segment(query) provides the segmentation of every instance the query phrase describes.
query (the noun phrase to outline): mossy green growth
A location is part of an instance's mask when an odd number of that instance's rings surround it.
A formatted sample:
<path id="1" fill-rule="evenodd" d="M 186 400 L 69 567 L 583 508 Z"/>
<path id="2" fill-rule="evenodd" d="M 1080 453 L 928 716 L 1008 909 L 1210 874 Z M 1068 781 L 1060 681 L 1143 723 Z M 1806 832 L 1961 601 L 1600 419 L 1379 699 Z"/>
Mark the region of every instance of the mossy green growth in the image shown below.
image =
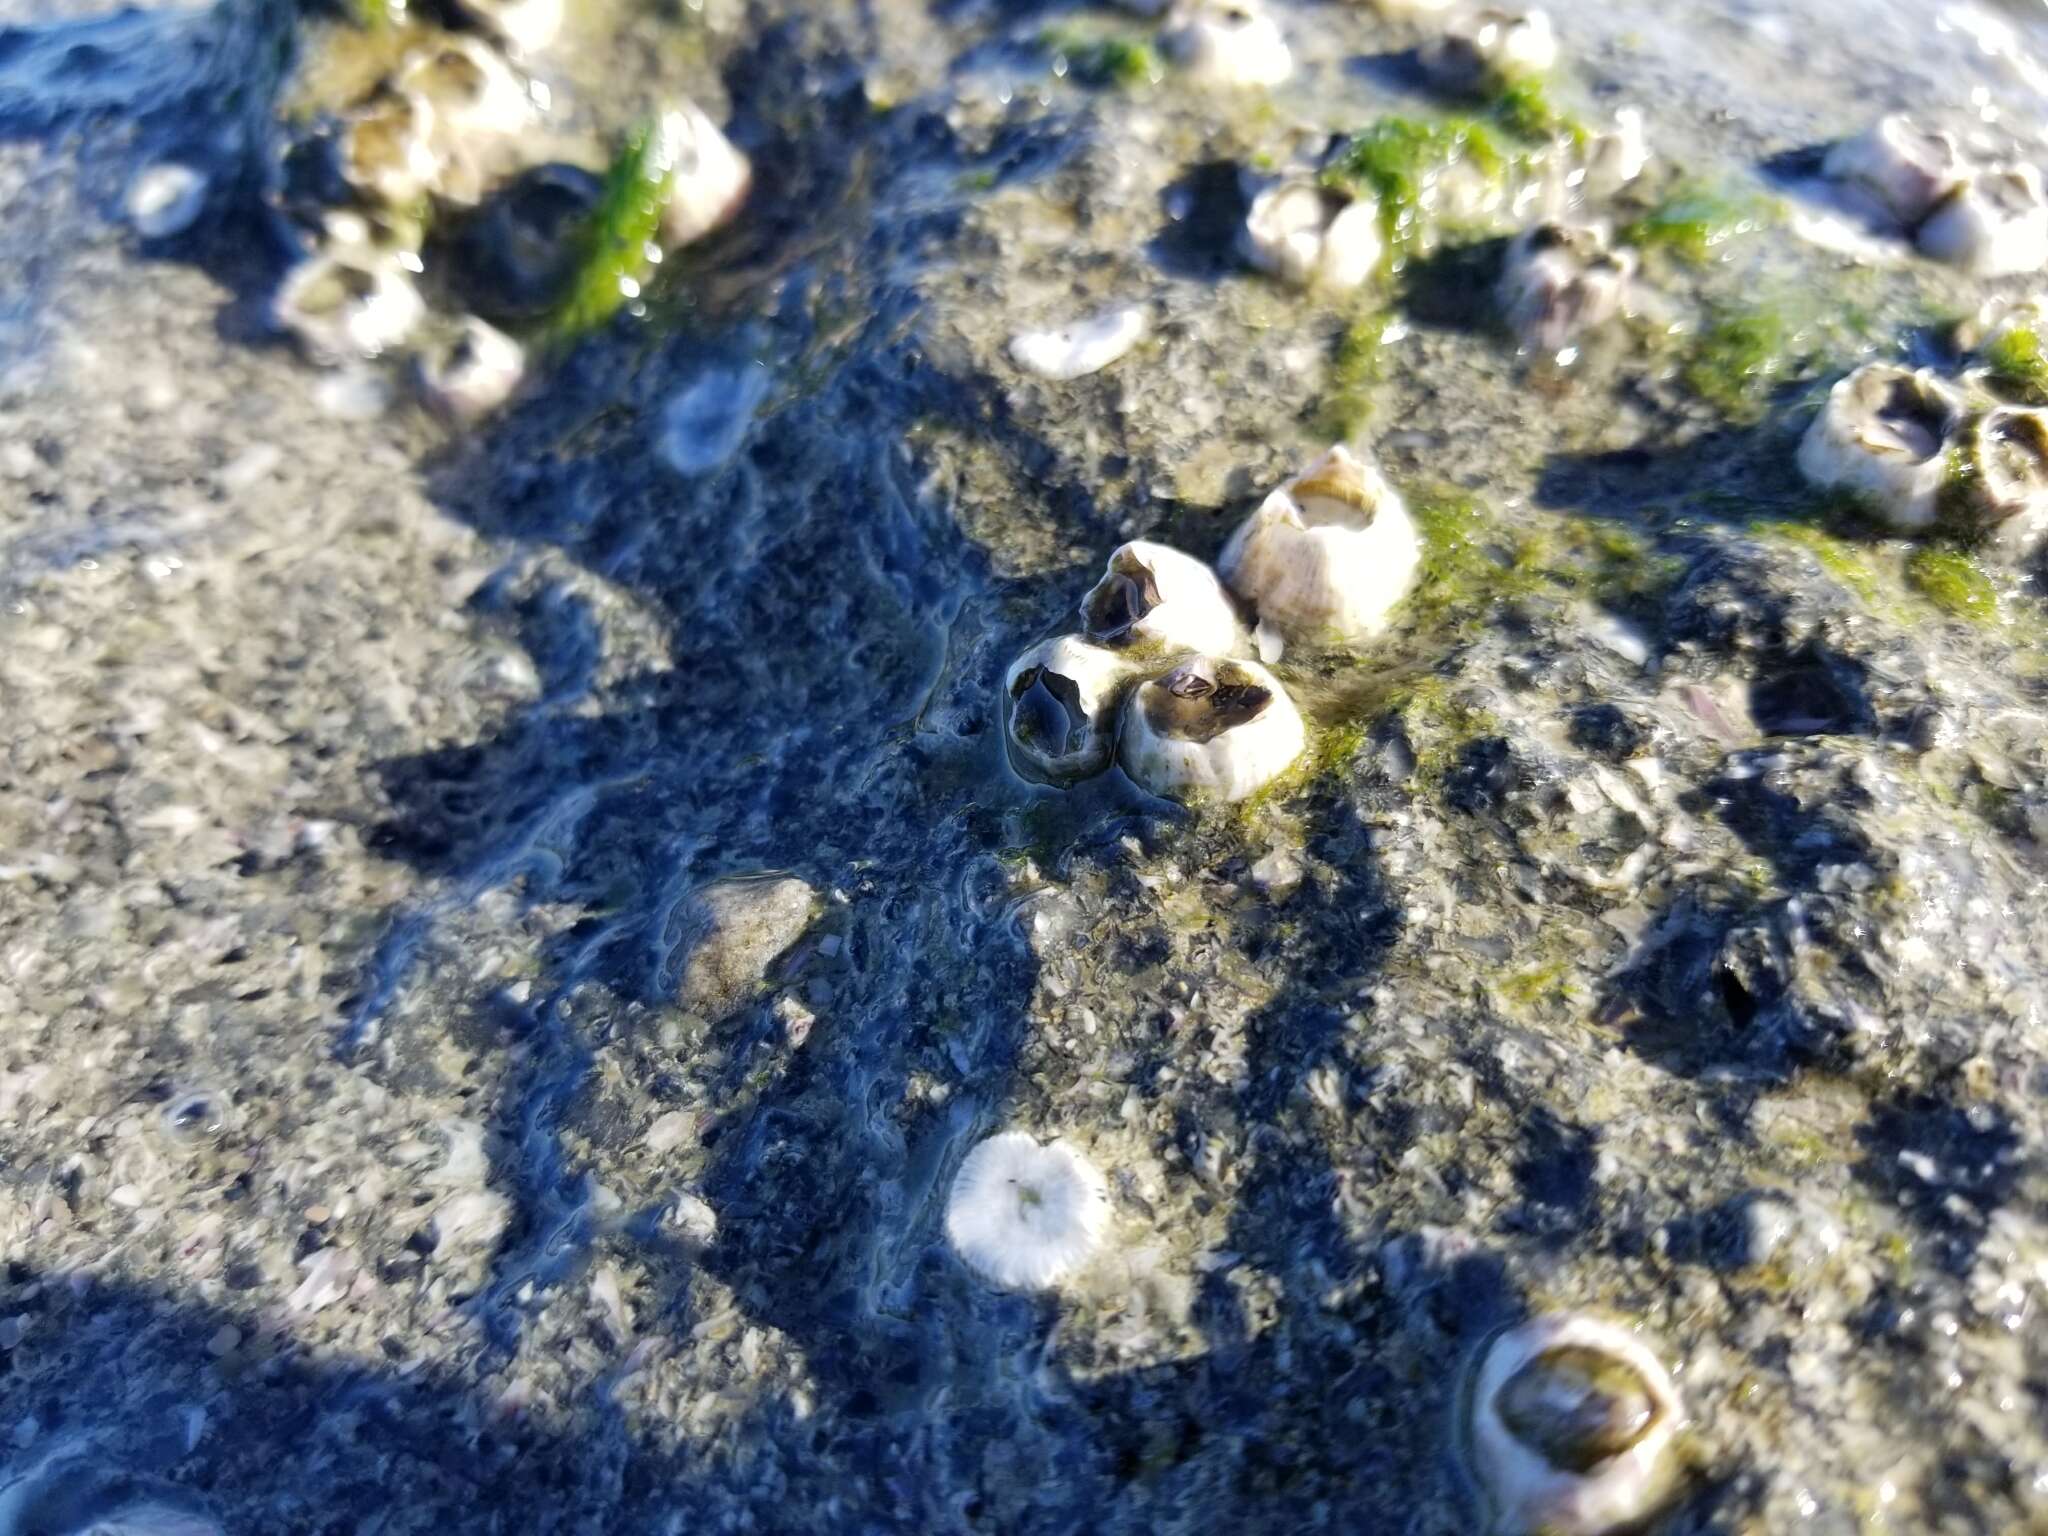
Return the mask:
<path id="1" fill-rule="evenodd" d="M 1491 100 L 1489 109 L 1492 116 L 1506 132 L 1525 141 L 1546 141 L 1563 138 L 1581 149 L 1589 142 L 1592 134 L 1582 122 L 1557 108 L 1544 81 L 1539 77 L 1527 76 L 1506 81 Z"/>
<path id="2" fill-rule="evenodd" d="M 1331 360 L 1327 391 L 1320 407 L 1319 422 L 1323 435 L 1338 439 L 1348 439 L 1369 421 L 1373 412 L 1373 393 L 1386 377 L 1387 361 L 1384 339 L 1390 319 L 1386 312 L 1375 310 L 1356 317 L 1339 337 Z"/>
<path id="3" fill-rule="evenodd" d="M 394 4 L 394 0 L 345 0 L 345 7 L 350 20 L 357 26 L 367 30 L 381 30 L 389 26 L 394 18 L 394 11 L 402 14 L 404 7 L 402 3 Z"/>
<path id="4" fill-rule="evenodd" d="M 1693 394 L 1736 423 L 1750 423 L 1762 418 L 1772 391 L 1796 370 L 1795 334 L 1783 311 L 1771 304 L 1742 305 L 1722 305 L 1710 311 L 1680 371 L 1684 384 Z"/>
<path id="5" fill-rule="evenodd" d="M 673 149 L 658 123 L 646 123 L 633 132 L 614 159 L 605 179 L 602 197 L 584 227 L 582 255 L 575 280 L 546 330 L 556 341 L 583 336 L 607 322 L 644 283 L 651 266 L 647 249 L 656 241 L 673 180 Z"/>
<path id="6" fill-rule="evenodd" d="M 1750 532 L 1758 536 L 1797 546 L 1811 553 L 1825 570 L 1867 605 L 1876 604 L 1880 594 L 1880 581 L 1866 547 L 1838 536 L 1810 523 L 1795 521 L 1761 521 L 1750 524 Z"/>
<path id="7" fill-rule="evenodd" d="M 1499 180 L 1506 172 L 1509 161 L 1490 127 L 1476 120 L 1461 118 L 1430 120 L 1386 116 L 1353 134 L 1322 175 L 1326 184 L 1355 195 L 1371 195 L 1377 199 L 1383 231 L 1391 244 L 1400 245 L 1413 237 L 1419 228 L 1423 199 L 1432 180 L 1453 164 L 1466 160 L 1489 179 Z"/>
<path id="8" fill-rule="evenodd" d="M 1623 228 L 1619 238 L 1623 244 L 1645 249 L 1665 249 L 1691 264 L 1706 264 L 1735 236 L 1762 229 L 1768 221 L 1769 205 L 1758 196 L 1721 190 L 1691 182 L 1676 189 L 1652 209 Z"/>
<path id="9" fill-rule="evenodd" d="M 1057 61 L 1063 61 L 1068 74 L 1084 85 L 1129 88 L 1159 82 L 1165 73 L 1157 52 L 1148 42 L 1128 38 L 1094 35 L 1072 27 L 1050 27 L 1040 34 L 1039 45 Z"/>
<path id="10" fill-rule="evenodd" d="M 1915 551 L 1907 561 L 1905 573 L 1908 586 L 1949 614 L 1981 623 L 1994 622 L 1998 616 L 1997 590 L 1976 561 L 1964 551 L 1929 545 Z"/>
<path id="11" fill-rule="evenodd" d="M 2048 404 L 2048 361 L 2040 334 L 2029 327 L 2015 326 L 1997 335 L 1983 348 L 1982 355 L 1992 386 L 2007 397 L 2032 405 Z"/>

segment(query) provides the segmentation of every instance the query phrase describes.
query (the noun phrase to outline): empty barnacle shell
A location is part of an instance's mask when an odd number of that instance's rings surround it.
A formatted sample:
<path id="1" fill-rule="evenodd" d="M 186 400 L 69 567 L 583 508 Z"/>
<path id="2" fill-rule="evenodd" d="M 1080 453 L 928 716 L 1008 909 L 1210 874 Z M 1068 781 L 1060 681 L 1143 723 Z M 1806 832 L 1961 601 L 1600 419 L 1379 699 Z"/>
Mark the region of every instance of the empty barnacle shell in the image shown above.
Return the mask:
<path id="1" fill-rule="evenodd" d="M 1088 637 L 1099 644 L 1142 655 L 1193 651 L 1227 656 L 1245 645 L 1245 631 L 1235 607 L 1215 573 L 1206 564 L 1171 547 L 1147 541 L 1132 541 L 1117 548 L 1108 559 L 1104 576 L 1082 600 L 1079 611 Z"/>
<path id="2" fill-rule="evenodd" d="M 1624 310 L 1638 262 L 1632 250 L 1610 248 L 1604 226 L 1546 221 L 1526 230 L 1509 244 L 1495 294 L 1504 319 L 1523 344 L 1548 352 L 1558 352 L 1575 337 L 1603 324 Z"/>
<path id="3" fill-rule="evenodd" d="M 1922 254 L 1962 267 L 1977 276 L 1995 277 L 2039 271 L 2048 261 L 2048 197 L 2040 171 L 2032 165 L 2018 164 L 1979 170 L 1941 199 L 1922 221 L 1915 238 Z"/>
<path id="4" fill-rule="evenodd" d="M 1069 1276 L 1095 1254 L 1108 1234 L 1110 1210 L 1105 1178 L 1079 1151 L 1061 1139 L 1042 1144 L 1023 1132 L 1006 1132 L 985 1139 L 970 1151 L 953 1179 L 944 1219 L 950 1245 L 967 1265 L 993 1284 L 1012 1289 L 1046 1289 Z"/>
<path id="5" fill-rule="evenodd" d="M 1161 40 L 1168 53 L 1192 77 L 1215 84 L 1252 87 L 1279 85 L 1293 74 L 1293 57 L 1280 27 L 1256 0 L 1182 0 L 1169 17 Z"/>
<path id="6" fill-rule="evenodd" d="M 1964 180 L 1968 170 L 1961 148 L 1950 134 L 1925 128 L 1903 113 L 1893 113 L 1881 118 L 1863 133 L 1833 145 L 1822 163 L 1825 177 L 1861 188 L 1902 224 L 1913 225 L 1926 215 L 1941 198 Z"/>
<path id="7" fill-rule="evenodd" d="M 1175 799 L 1238 801 L 1271 783 L 1301 755 L 1307 740 L 1301 716 L 1279 681 L 1256 661 L 1194 656 L 1136 689 L 1126 703 L 1119 738 L 1119 762 L 1134 781 L 1153 793 Z"/>
<path id="8" fill-rule="evenodd" d="M 1338 292 L 1355 288 L 1373 274 L 1384 249 L 1377 202 L 1371 199 L 1348 200 L 1307 178 L 1291 178 L 1263 188 L 1253 197 L 1238 239 L 1240 252 L 1252 267 L 1300 285 L 1318 285 Z"/>
<path id="9" fill-rule="evenodd" d="M 336 143 L 342 177 L 357 196 L 369 202 L 400 208 L 418 202 L 434 185 L 440 165 L 433 146 L 433 109 L 423 98 L 409 91 L 384 91 L 347 113 Z"/>
<path id="10" fill-rule="evenodd" d="M 496 51 L 472 37 L 450 36 L 428 47 L 417 49 L 403 60 L 392 78 L 397 89 L 426 103 L 431 112 L 430 144 L 439 168 L 435 189 L 445 200 L 466 206 L 474 204 L 490 184 L 515 166 L 517 150 L 514 141 L 533 119 L 533 101 L 523 80 Z"/>
<path id="11" fill-rule="evenodd" d="M 470 422 L 496 409 L 512 396 L 525 374 L 525 351 L 517 341 L 476 316 L 462 316 L 449 334 L 421 352 L 417 362 L 421 388 L 430 406 L 441 416 L 456 422 Z"/>
<path id="12" fill-rule="evenodd" d="M 1390 613 L 1411 584 L 1421 556 L 1416 531 L 1402 499 L 1379 471 L 1339 444 L 1273 492 L 1231 537 L 1218 564 L 1231 589 L 1256 608 L 1261 626 L 1277 629 L 1288 641 L 1356 644 L 1384 630 Z"/>
<path id="13" fill-rule="evenodd" d="M 516 53 L 534 52 L 547 47 L 559 33 L 563 16 L 562 0 L 454 0 L 456 10 L 476 26 L 494 36 Z"/>
<path id="14" fill-rule="evenodd" d="M 1009 758 L 1020 774 L 1035 781 L 1064 786 L 1098 774 L 1108 768 L 1115 746 L 1117 709 L 1138 674 L 1130 657 L 1070 635 L 1036 644 L 1010 667 L 1004 682 L 1004 729 Z"/>
<path id="15" fill-rule="evenodd" d="M 403 342 L 423 319 L 426 307 L 411 277 L 392 254 L 365 248 L 337 248 L 306 258 L 287 271 L 273 302 L 273 322 L 293 334 L 311 359 L 327 365 L 353 357 L 374 357 Z"/>
<path id="16" fill-rule="evenodd" d="M 661 116 L 662 154 L 671 174 L 670 194 L 662 216 L 663 243 L 671 250 L 688 245 L 728 223 L 738 212 L 751 188 L 752 172 L 749 160 L 700 108 L 687 102 Z"/>
<path id="17" fill-rule="evenodd" d="M 1891 526 L 1911 530 L 1925 527 L 1934 520 L 1946 472 L 1945 442 L 1959 418 L 1959 401 L 1947 385 L 1930 372 L 1888 364 L 1868 364 L 1836 383 L 1802 441 L 1796 458 L 1803 477 L 1819 488 L 1848 490 L 1868 499 L 1873 511 Z"/>
<path id="18" fill-rule="evenodd" d="M 1555 63 L 1558 51 L 1554 29 L 1547 12 L 1537 9 L 1522 11 L 1488 8 L 1476 11 L 1424 45 L 1417 56 L 1427 78 L 1441 90 L 1463 94 L 1482 92 L 1508 81 L 1547 72 Z"/>
<path id="19" fill-rule="evenodd" d="M 1593 1317 L 1571 1314 L 1541 1318 L 1497 1334 L 1482 1353 L 1462 1395 L 1462 1448 L 1491 1511 L 1491 1530 L 1501 1536 L 1597 1536 L 1643 1520 L 1665 1499 L 1672 1486 L 1670 1448 L 1684 1414 L 1675 1388 L 1657 1357 L 1628 1331 Z"/>
<path id="20" fill-rule="evenodd" d="M 2037 534 L 2048 517 L 2048 412 L 2024 407 L 1998 406 L 1969 419 L 1955 433 L 1948 450 L 1939 506 L 1942 520 L 1961 535 L 2026 540 Z"/>

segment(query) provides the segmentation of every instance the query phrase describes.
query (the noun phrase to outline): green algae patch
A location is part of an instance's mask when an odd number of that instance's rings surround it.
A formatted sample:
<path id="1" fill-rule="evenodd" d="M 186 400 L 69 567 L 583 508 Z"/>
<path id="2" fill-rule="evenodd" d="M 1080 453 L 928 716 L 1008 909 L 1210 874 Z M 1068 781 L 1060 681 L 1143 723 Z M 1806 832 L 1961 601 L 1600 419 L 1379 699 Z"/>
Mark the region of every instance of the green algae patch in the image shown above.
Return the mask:
<path id="1" fill-rule="evenodd" d="M 2048 357 L 2039 334 L 2031 328 L 2016 326 L 1998 335 L 1983 348 L 1982 355 L 1992 387 L 2009 398 L 2031 405 L 2048 404 Z"/>
<path id="2" fill-rule="evenodd" d="M 1384 312 L 1375 310 L 1355 318 L 1339 337 L 1332 356 L 1326 392 L 1317 415 L 1322 435 L 1338 439 L 1348 439 L 1372 419 L 1374 393 L 1387 377 L 1388 361 L 1384 338 L 1392 319 Z"/>
<path id="3" fill-rule="evenodd" d="M 379 30 L 391 25 L 394 10 L 402 12 L 403 6 L 394 6 L 391 0 L 347 0 L 346 8 L 349 18 L 356 26 L 369 30 Z"/>
<path id="4" fill-rule="evenodd" d="M 1738 306 L 1724 305 L 1711 310 L 1681 368 L 1681 379 L 1690 392 L 1734 422 L 1748 424 L 1762 418 L 1774 389 L 1797 372 L 1796 333 L 1783 311 L 1772 304 Z"/>
<path id="5" fill-rule="evenodd" d="M 1064 73 L 1085 86 L 1129 88 L 1153 84 L 1164 78 L 1164 69 L 1156 50 L 1143 40 L 1091 34 L 1075 27 L 1050 27 L 1039 35 L 1039 46 L 1052 57 L 1055 73 Z"/>
<path id="6" fill-rule="evenodd" d="M 1619 235 L 1620 243 L 1646 250 L 1664 250 L 1691 264 L 1700 266 L 1718 257 L 1733 238 L 1763 229 L 1769 221 L 1769 204 L 1758 196 L 1689 183 L 1676 188 L 1653 208 L 1624 227 Z"/>
<path id="7" fill-rule="evenodd" d="M 1450 490 L 1417 494 L 1409 504 L 1422 546 L 1416 583 L 1404 602 L 1405 616 L 1427 627 L 1450 621 L 1471 622 L 1482 617 L 1485 606 L 1512 590 L 1528 585 L 1524 550 L 1517 542 L 1501 540 L 1493 522 L 1473 498 Z"/>
<path id="8" fill-rule="evenodd" d="M 1906 563 L 1905 582 L 1920 595 L 1950 615 L 1981 623 L 1995 622 L 1999 613 L 1997 591 L 1978 563 L 1964 551 L 1930 546 L 1916 550 Z"/>
<path id="9" fill-rule="evenodd" d="M 605 178 L 603 193 L 584 228 L 582 257 L 569 293 L 546 328 L 549 336 L 558 341 L 573 340 L 602 326 L 631 298 L 638 297 L 653 265 L 648 253 L 656 241 L 673 180 L 672 150 L 658 123 L 648 123 L 635 130 L 615 158 Z"/>
<path id="10" fill-rule="evenodd" d="M 1829 532 L 1810 523 L 1793 521 L 1753 522 L 1748 529 L 1753 535 L 1802 548 L 1813 555 L 1821 567 L 1869 607 L 1877 604 L 1882 589 L 1881 580 L 1867 547 Z"/>
<path id="11" fill-rule="evenodd" d="M 1541 78 L 1530 76 L 1510 80 L 1501 87 L 1489 104 L 1490 115 L 1507 133 L 1526 141 L 1546 141 L 1563 138 L 1581 149 L 1590 142 L 1591 134 L 1583 122 L 1559 109 L 1551 98 L 1548 87 Z"/>
<path id="12" fill-rule="evenodd" d="M 1369 195 L 1377 199 L 1382 227 L 1390 244 L 1398 246 L 1413 238 L 1421 222 L 1424 200 L 1431 183 L 1449 167 L 1467 161 L 1491 181 L 1503 177 L 1510 163 L 1491 126 L 1470 118 L 1423 119 L 1386 116 L 1353 134 L 1323 174 L 1324 183 L 1352 195 Z"/>

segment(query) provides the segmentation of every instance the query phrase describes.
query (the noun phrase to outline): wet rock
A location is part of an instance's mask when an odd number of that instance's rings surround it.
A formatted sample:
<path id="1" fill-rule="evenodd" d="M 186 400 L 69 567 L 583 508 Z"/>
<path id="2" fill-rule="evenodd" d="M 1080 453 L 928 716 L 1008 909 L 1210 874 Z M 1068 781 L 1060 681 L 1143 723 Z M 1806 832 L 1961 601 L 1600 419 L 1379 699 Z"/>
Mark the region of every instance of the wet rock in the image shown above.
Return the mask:
<path id="1" fill-rule="evenodd" d="M 807 929 L 817 910 L 816 893 L 803 880 L 785 876 L 753 876 L 719 880 L 696 890 L 679 913 L 683 959 L 676 1000 L 686 1009 L 716 1019 L 730 1013 L 760 986 L 774 961 L 791 948 Z"/>

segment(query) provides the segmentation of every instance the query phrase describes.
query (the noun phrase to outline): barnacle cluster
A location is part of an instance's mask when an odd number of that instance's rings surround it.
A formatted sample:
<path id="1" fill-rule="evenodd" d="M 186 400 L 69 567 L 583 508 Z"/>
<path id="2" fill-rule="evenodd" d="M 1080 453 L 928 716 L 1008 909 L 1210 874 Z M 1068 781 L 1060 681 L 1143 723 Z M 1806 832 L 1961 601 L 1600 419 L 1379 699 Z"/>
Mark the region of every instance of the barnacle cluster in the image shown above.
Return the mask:
<path id="1" fill-rule="evenodd" d="M 1798 465 L 1806 480 L 1820 488 L 1849 492 L 1859 506 L 1894 529 L 1907 532 L 1939 531 L 1967 543 L 1990 541 L 2009 547 L 2033 545 L 2048 525 L 2048 411 L 1998 399 L 1990 392 L 2000 377 L 1994 368 L 1976 368 L 1953 380 L 1930 370 L 1874 362 L 1860 367 L 1835 384 L 1799 446 Z M 1995 321 L 1986 346 L 2018 331 L 2000 331 Z"/>
<path id="2" fill-rule="evenodd" d="M 1255 793 L 1288 769 L 1306 748 L 1307 727 L 1282 682 L 1250 653 L 1255 648 L 1270 661 L 1287 645 L 1351 645 L 1376 636 L 1412 581 L 1420 555 L 1415 529 L 1398 494 L 1375 469 L 1338 445 L 1271 493 L 1229 541 L 1217 571 L 1171 546 L 1137 540 L 1119 547 L 1079 607 L 1084 631 L 1041 642 L 1013 663 L 1003 682 L 1005 736 L 1012 762 L 1026 777 L 1068 786 L 1119 762 L 1132 779 L 1154 793 L 1183 800 L 1235 802 Z"/>
<path id="3" fill-rule="evenodd" d="M 1822 166 L 1825 176 L 1859 193 L 1884 217 L 1910 236 L 1923 254 L 1986 278 L 2039 271 L 2048 261 L 2048 190 L 2038 166 L 2021 161 L 1977 161 L 1951 133 L 1925 127 L 1901 112 L 1883 117 L 1863 133 L 1832 146 Z"/>
<path id="4" fill-rule="evenodd" d="M 558 0 L 472 0 L 458 9 L 473 30 L 426 33 L 369 92 L 338 113 L 288 132 L 276 156 L 267 199 L 288 245 L 299 254 L 272 296 L 272 320 L 316 363 L 330 365 L 410 351 L 423 394 L 435 409 L 456 420 L 471 420 L 505 403 L 525 375 L 527 347 L 508 330 L 559 313 L 600 318 L 636 288 L 645 261 L 700 238 L 733 216 L 750 186 L 749 163 L 702 111 L 686 102 L 667 112 L 630 144 L 607 182 L 571 166 L 533 166 L 529 148 L 549 97 L 517 60 L 551 42 L 562 20 Z M 579 294 L 581 284 L 609 288 L 593 303 Z"/>

